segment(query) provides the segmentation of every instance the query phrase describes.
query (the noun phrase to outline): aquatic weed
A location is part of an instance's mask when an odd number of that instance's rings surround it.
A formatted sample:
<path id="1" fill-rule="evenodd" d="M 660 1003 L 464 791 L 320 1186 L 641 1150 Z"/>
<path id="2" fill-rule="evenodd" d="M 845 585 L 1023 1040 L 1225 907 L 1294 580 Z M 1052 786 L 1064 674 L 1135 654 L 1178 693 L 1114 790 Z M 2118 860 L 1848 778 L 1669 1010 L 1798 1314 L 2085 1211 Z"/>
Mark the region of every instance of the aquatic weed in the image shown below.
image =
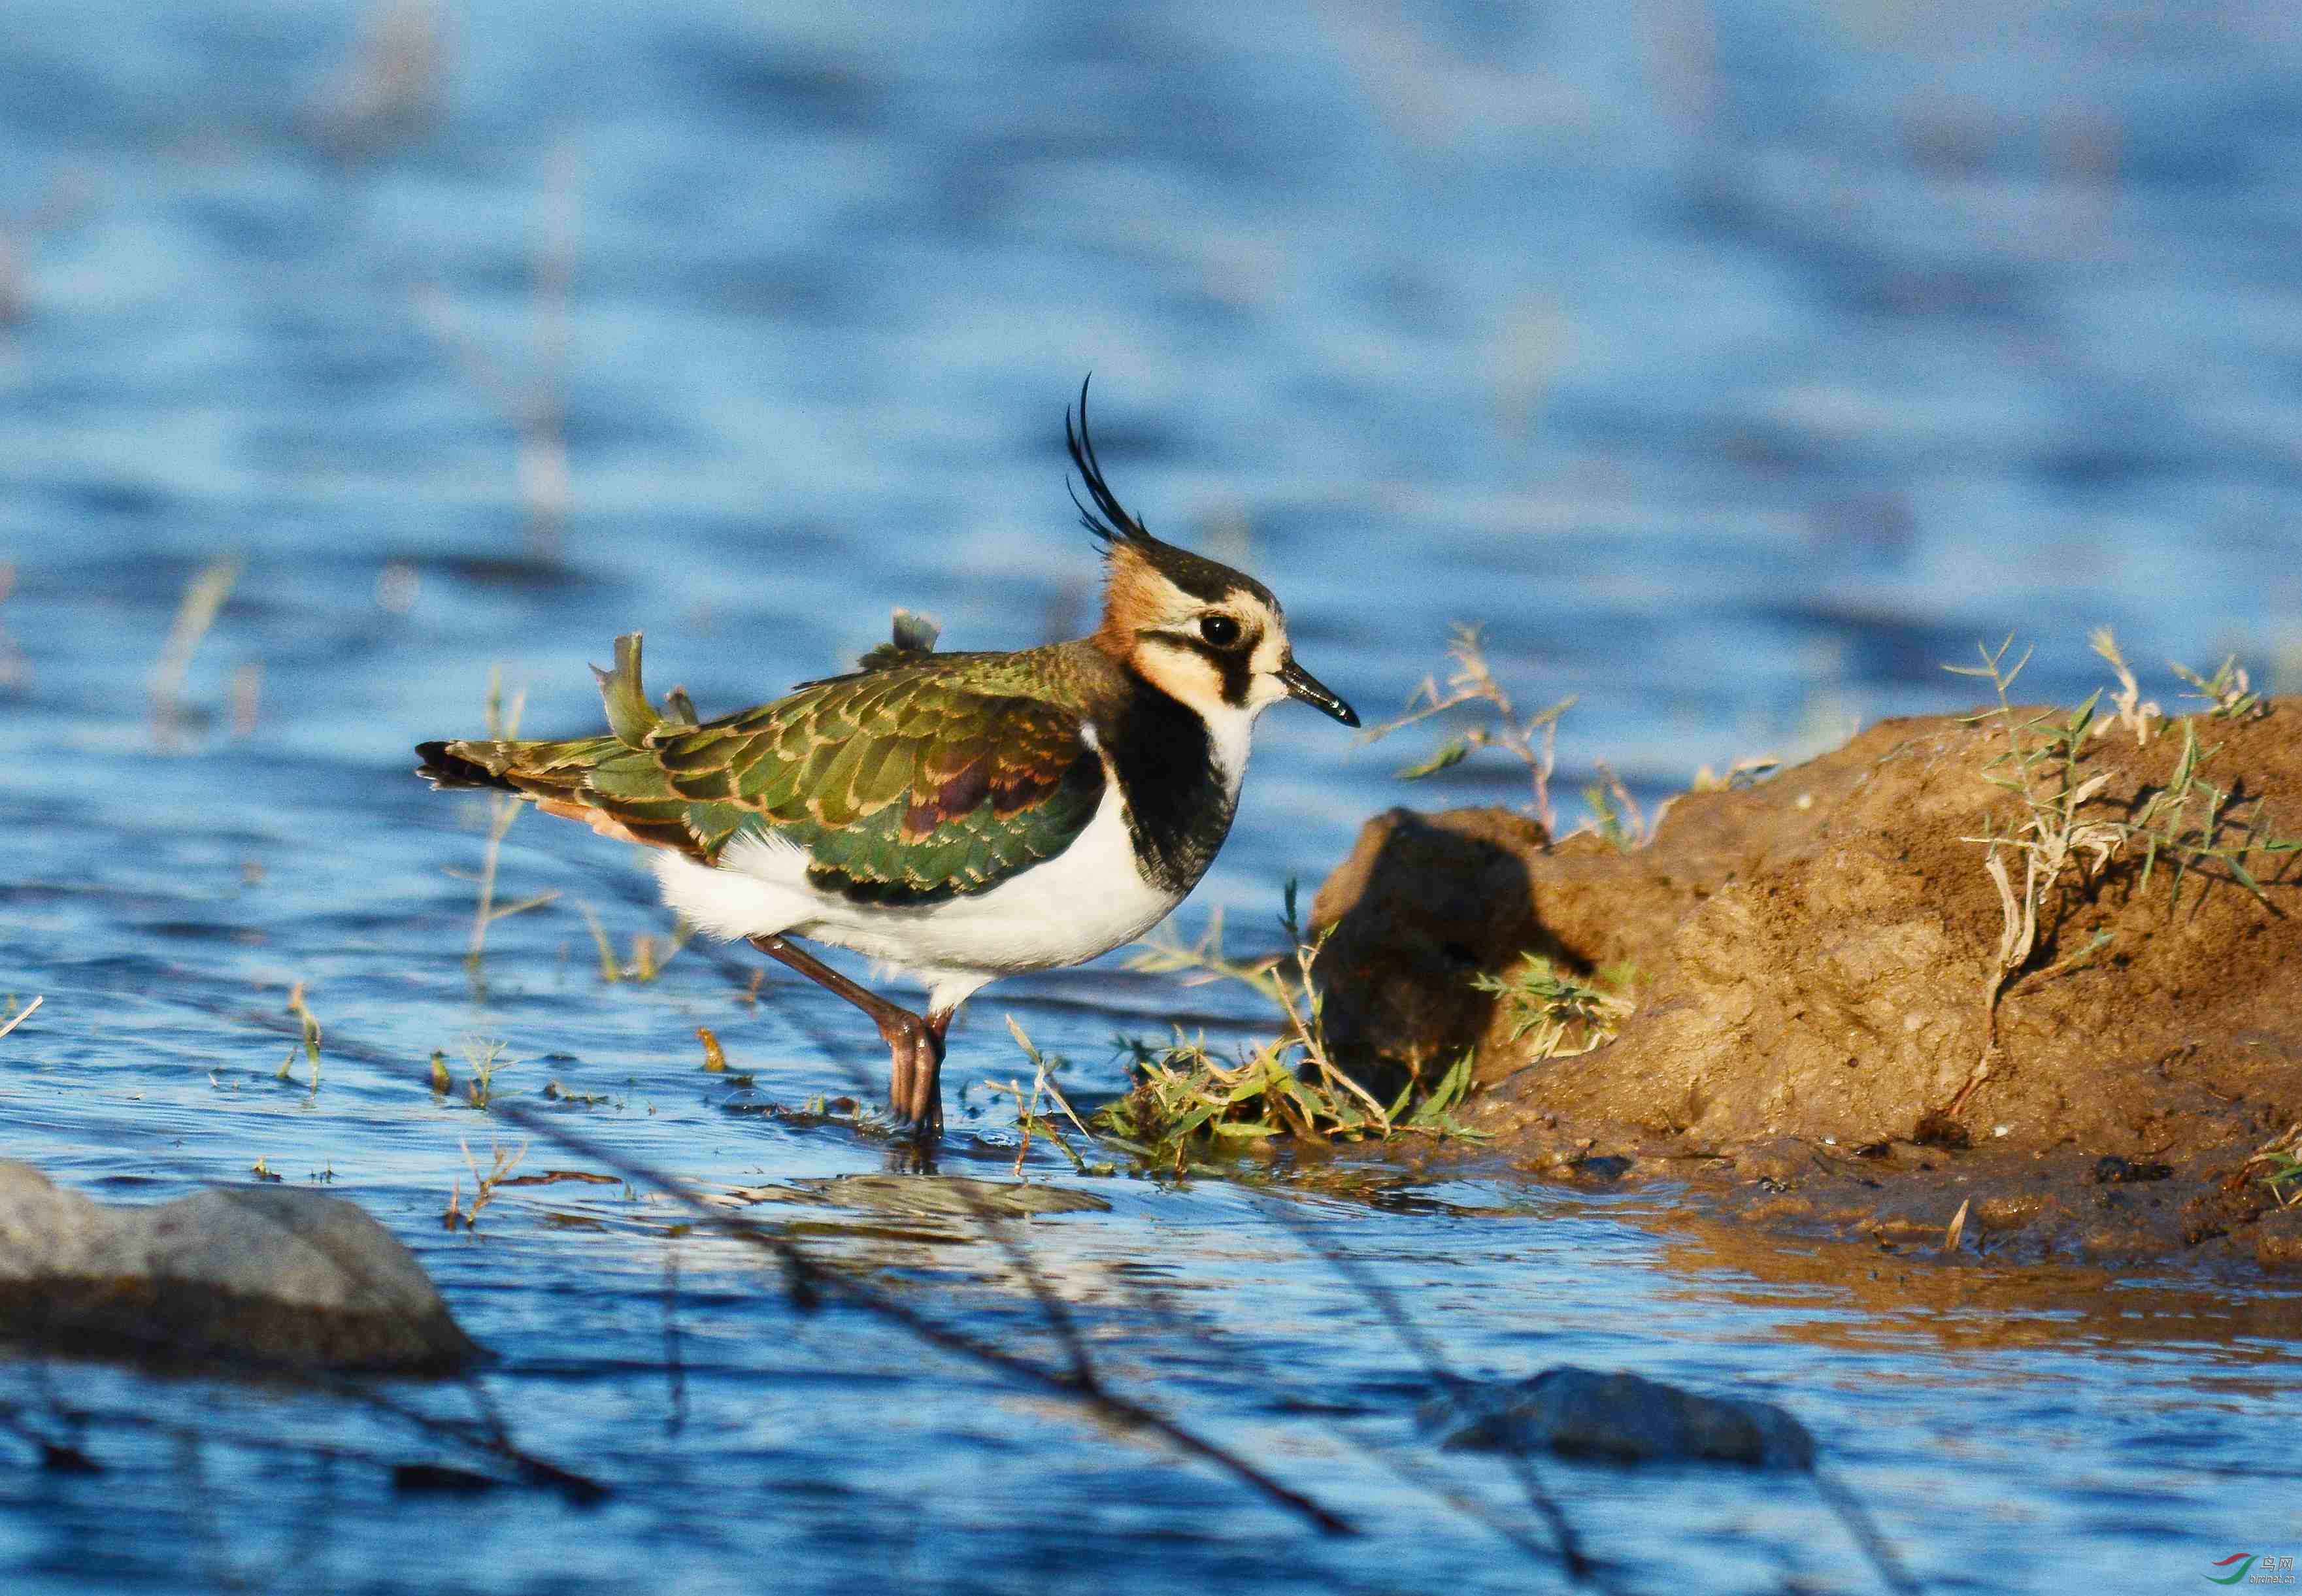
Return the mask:
<path id="1" fill-rule="evenodd" d="M 472 1107 L 487 1109 L 493 1101 L 492 1081 L 498 1071 L 511 1068 L 515 1061 L 503 1061 L 502 1056 L 506 1044 L 499 1040 L 474 1037 L 466 1038 L 459 1045 L 473 1071 L 467 1088 L 467 1100 Z"/>

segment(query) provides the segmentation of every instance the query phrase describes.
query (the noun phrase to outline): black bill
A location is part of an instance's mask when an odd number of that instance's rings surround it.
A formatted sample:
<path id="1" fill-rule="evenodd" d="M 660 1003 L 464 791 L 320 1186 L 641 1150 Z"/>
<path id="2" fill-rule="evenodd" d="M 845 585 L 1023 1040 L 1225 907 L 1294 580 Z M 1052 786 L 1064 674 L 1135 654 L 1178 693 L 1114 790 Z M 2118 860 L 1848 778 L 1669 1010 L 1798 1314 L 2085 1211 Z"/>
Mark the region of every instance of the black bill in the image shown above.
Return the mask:
<path id="1" fill-rule="evenodd" d="M 1296 663 L 1290 656 L 1278 674 L 1290 697 L 1311 704 L 1348 727 L 1357 727 L 1361 723 L 1355 710 L 1338 695 Z"/>

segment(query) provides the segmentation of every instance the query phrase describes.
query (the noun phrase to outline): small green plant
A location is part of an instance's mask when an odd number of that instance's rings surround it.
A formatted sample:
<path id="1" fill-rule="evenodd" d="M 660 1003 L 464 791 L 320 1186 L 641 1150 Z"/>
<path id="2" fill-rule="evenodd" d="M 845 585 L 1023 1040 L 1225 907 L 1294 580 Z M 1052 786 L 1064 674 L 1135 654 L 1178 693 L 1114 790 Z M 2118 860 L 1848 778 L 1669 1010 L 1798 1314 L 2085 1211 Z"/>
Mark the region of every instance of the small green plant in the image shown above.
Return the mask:
<path id="1" fill-rule="evenodd" d="M 1443 693 L 1434 674 L 1425 677 L 1399 717 L 1361 733 L 1361 742 L 1372 743 L 1416 723 L 1466 704 L 1484 704 L 1491 712 L 1485 720 L 1445 743 L 1425 759 L 1398 772 L 1400 779 L 1422 779 L 1462 762 L 1475 748 L 1500 746 L 1527 768 L 1532 789 L 1532 812 L 1549 833 L 1558 828 L 1549 787 L 1556 769 L 1556 739 L 1559 718 L 1577 700 L 1573 694 L 1523 717 L 1494 676 L 1484 653 L 1480 627 L 1457 626 L 1446 651 L 1454 666 Z"/>
<path id="2" fill-rule="evenodd" d="M 2170 668 L 2193 690 L 2184 696 L 2199 699 L 2208 704 L 2207 718 L 2243 722 L 2268 712 L 2268 707 L 2260 695 L 2252 690 L 2248 674 L 2233 655 L 2227 656 L 2213 676 L 2205 676 L 2175 661 L 2168 661 Z"/>
<path id="3" fill-rule="evenodd" d="M 2247 1168 L 2261 1170 L 2256 1178 L 2283 1206 L 2290 1207 L 2302 1201 L 2302 1122 L 2298 1122 L 2279 1137 L 2265 1144 L 2250 1157 Z"/>
<path id="4" fill-rule="evenodd" d="M 1482 971 L 1470 979 L 1474 988 L 1495 995 L 1510 1026 L 1509 1039 L 1515 1045 L 1533 1037 L 1527 1053 L 1530 1061 L 1589 1051 L 1612 1037 L 1635 1005 L 1619 991 L 1628 979 L 1613 982 L 1615 992 L 1563 973 L 1548 959 L 1531 953 L 1501 976 Z"/>
<path id="5" fill-rule="evenodd" d="M 1584 800 L 1592 815 L 1592 826 L 1598 835 L 1620 852 L 1630 853 L 1652 839 L 1648 819 L 1618 777 L 1604 761 L 1593 761 L 1600 778 L 1584 790 Z"/>
<path id="6" fill-rule="evenodd" d="M 467 1087 L 467 1100 L 472 1107 L 485 1109 L 493 1099 L 492 1083 L 498 1071 L 512 1068 L 512 1062 L 501 1059 L 506 1044 L 500 1041 L 475 1037 L 464 1039 L 461 1049 L 472 1072 Z"/>

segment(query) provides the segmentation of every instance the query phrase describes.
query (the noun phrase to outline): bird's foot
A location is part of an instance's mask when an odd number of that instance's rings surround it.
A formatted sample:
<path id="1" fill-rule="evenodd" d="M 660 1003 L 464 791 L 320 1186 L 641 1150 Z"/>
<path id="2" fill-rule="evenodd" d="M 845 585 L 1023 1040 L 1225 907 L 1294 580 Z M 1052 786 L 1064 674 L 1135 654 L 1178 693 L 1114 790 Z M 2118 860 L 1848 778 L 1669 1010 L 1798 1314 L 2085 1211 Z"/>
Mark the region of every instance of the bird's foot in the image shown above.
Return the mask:
<path id="1" fill-rule="evenodd" d="M 944 1127 L 939 1072 L 945 1054 L 945 1034 L 950 1015 L 934 1012 L 924 1020 L 899 1009 L 882 1021 L 880 1029 L 891 1051 L 890 1113 L 901 1139 L 920 1147 L 931 1148 L 939 1139 Z"/>

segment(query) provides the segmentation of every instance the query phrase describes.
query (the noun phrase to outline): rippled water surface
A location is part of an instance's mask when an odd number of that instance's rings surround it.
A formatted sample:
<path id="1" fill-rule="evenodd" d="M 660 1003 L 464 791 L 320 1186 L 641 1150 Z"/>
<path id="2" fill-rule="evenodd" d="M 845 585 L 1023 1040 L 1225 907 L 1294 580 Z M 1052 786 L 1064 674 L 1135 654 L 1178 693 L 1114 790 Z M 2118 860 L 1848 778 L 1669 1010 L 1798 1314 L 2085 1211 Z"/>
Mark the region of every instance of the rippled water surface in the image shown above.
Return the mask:
<path id="1" fill-rule="evenodd" d="M 556 898 L 493 926 L 478 983 L 465 968 L 486 809 L 409 777 L 411 743 L 480 731 L 492 669 L 542 733 L 597 725 L 587 663 L 644 627 L 651 679 L 720 712 L 841 666 L 904 603 L 938 615 L 951 647 L 1017 646 L 1084 626 L 1096 573 L 1063 492 L 1060 410 L 1092 367 L 1105 466 L 1155 530 L 1248 566 L 1285 598 L 1302 659 L 1372 715 L 1403 703 L 1457 620 L 1485 622 L 1499 671 L 1529 705 L 1567 695 L 1562 792 L 1607 760 L 1646 801 L 1741 754 L 1811 752 L 1860 721 L 1964 702 L 1939 666 L 2012 630 L 2037 639 L 2039 697 L 2090 690 L 2086 627 L 2112 624 L 2137 661 L 2244 655 L 2283 691 L 2302 673 L 2302 14 L 2289 7 L 1781 5 L 468 6 L 411 30 L 343 7 L 12 3 L 0 16 L 0 987 L 45 1005 L 0 1046 L 4 1149 L 97 1197 L 144 1202 L 265 1171 L 352 1197 L 415 1247 L 496 1363 L 473 1387 L 289 1395 L 56 1364 L 0 1369 L 0 1396 L 47 1423 L 77 1410 L 102 1475 L 55 1474 L 0 1434 L 0 1567 L 9 1591 L 984 1589 L 1520 1591 L 1565 1583 L 1515 1476 L 1419 1429 L 1436 1376 L 1331 1251 L 1374 1276 L 1457 1373 L 1509 1380 L 1572 1361 L 1783 1401 L 1904 1564 L 1941 1589 L 2187 1588 L 2226 1553 L 2301 1554 L 2290 1424 L 2302 1306 L 2194 1282 L 1871 1268 L 1675 1220 L 1670 1200 L 1532 1189 L 1475 1161 L 1441 1179 L 1349 1170 L 1276 1200 L 1232 1183 L 1085 1177 L 1038 1144 L 1022 1174 L 1077 1201 L 1000 1228 L 896 1178 L 869 1135 L 762 1111 L 879 1085 L 885 1054 L 849 1012 L 735 953 L 688 947 L 653 982 L 603 982 L 587 914 L 620 951 L 669 928 L 625 849 L 532 815 L 502 844 L 501 899 Z M 744 1208 L 945 1325 L 1061 1367 L 1037 1289 L 1067 1301 L 1100 1375 L 1354 1524 L 1339 1540 L 1230 1477 L 836 1303 L 802 1313 L 776 1267 L 650 1189 L 572 1181 L 503 1189 L 468 1234 L 440 1217 L 508 1128 L 425 1087 L 425 1059 L 494 1043 L 500 1095 Z M 1803 1482 L 1548 1466 L 1542 1477 L 1615 1589 L 1876 1590 L 1849 1526 Z M 954 1037 L 953 1172 L 1014 1180 L 1013 1014 L 1090 1097 L 1122 1085 L 1115 1035 L 1253 1034 L 1255 998 L 1129 971 L 1118 959 L 988 991 Z M 1291 708 L 1268 718 L 1236 832 L 1180 925 L 1229 910 L 1234 946 L 1264 945 L 1285 879 L 1317 880 L 1395 787 L 1400 752 Z M 607 1497 L 396 1491 L 394 1465 L 474 1459 L 436 1427 L 479 1412 Z M 203 576 L 223 599 L 155 719 L 170 634 Z M 1424 800 L 1514 800 L 1518 778 L 1472 762 Z M 320 1074 L 290 1051 L 296 982 L 326 1029 Z M 734 1073 L 702 1071 L 698 1025 L 723 1038 Z M 538 1142 L 523 1172 L 597 1167 Z"/>

